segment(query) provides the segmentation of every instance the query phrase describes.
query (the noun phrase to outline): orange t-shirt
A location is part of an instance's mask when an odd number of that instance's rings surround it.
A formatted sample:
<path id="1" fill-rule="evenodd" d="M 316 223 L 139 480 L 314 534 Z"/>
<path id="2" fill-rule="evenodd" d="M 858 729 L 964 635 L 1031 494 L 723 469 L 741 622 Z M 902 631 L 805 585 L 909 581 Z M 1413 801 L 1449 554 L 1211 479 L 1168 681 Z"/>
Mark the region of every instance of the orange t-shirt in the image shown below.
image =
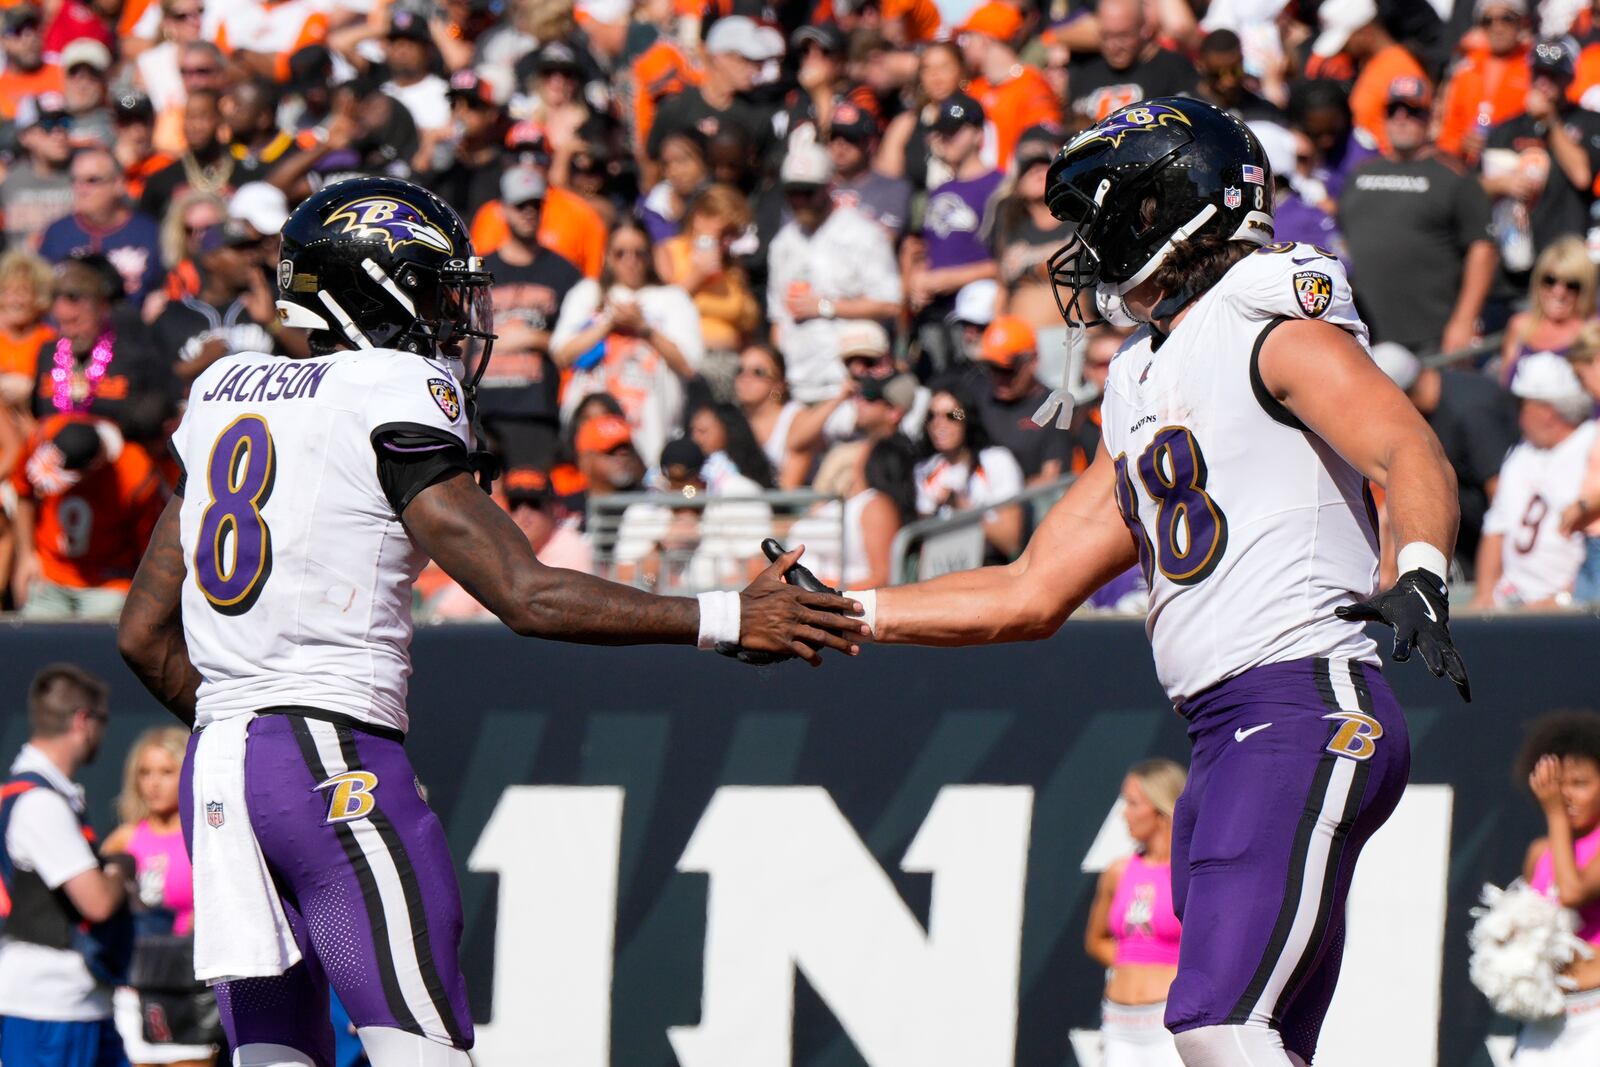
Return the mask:
<path id="1" fill-rule="evenodd" d="M 653 44 L 633 62 L 630 69 L 634 136 L 636 148 L 642 153 L 649 132 L 652 127 L 659 102 L 664 98 L 701 82 L 702 74 L 673 40 L 663 37 Z"/>
<path id="2" fill-rule="evenodd" d="M 33 541 L 42 576 L 49 582 L 73 588 L 127 589 L 165 504 L 161 477 L 146 451 L 137 445 L 125 442 L 115 460 L 90 469 L 73 485 L 57 493 L 39 493 L 26 472 L 35 451 L 66 421 L 96 421 L 80 415 L 56 414 L 42 421 L 32 435 L 11 480 L 18 497 L 34 501 L 38 507 Z"/>
<path id="3" fill-rule="evenodd" d="M 598 279 L 604 260 L 608 228 L 599 213 L 581 197 L 571 191 L 552 186 L 548 190 L 536 239 L 540 245 L 559 254 L 577 266 L 586 277 Z M 502 206 L 498 200 L 491 200 L 481 207 L 472 221 L 471 235 L 475 252 L 480 256 L 489 256 L 504 242 L 507 232 Z"/>
<path id="4" fill-rule="evenodd" d="M 935 39 L 941 26 L 941 19 L 939 11 L 933 0 L 883 0 L 880 9 L 881 19 L 886 22 L 899 18 L 905 32 L 905 44 L 916 44 L 930 42 Z"/>
<path id="5" fill-rule="evenodd" d="M 1568 90 L 1568 97 L 1572 102 L 1583 105 L 1585 96 L 1600 85 L 1600 44 L 1590 44 L 1581 51 L 1577 60 L 1574 79 Z"/>
<path id="6" fill-rule="evenodd" d="M 1509 120 L 1523 112 L 1530 79 L 1526 47 L 1508 56 L 1497 57 L 1484 50 L 1469 54 L 1456 65 L 1445 88 L 1440 108 L 1440 127 L 1436 144 L 1442 151 L 1463 156 L 1463 139 L 1485 118 L 1490 126 Z"/>
<path id="7" fill-rule="evenodd" d="M 15 119 L 18 104 L 22 98 L 48 92 L 62 92 L 64 88 L 64 73 L 58 65 L 47 63 L 31 73 L 9 70 L 0 75 L 0 116 L 9 121 Z"/>
<path id="8" fill-rule="evenodd" d="M 1391 45 L 1375 54 L 1357 76 L 1350 95 L 1350 105 L 1355 125 L 1372 135 L 1381 152 L 1387 153 L 1389 149 L 1386 131 L 1386 109 L 1389 89 L 1392 82 L 1399 77 L 1414 77 L 1432 85 L 1420 63 L 1400 45 Z"/>
<path id="9" fill-rule="evenodd" d="M 0 374 L 14 374 L 25 375 L 31 381 L 36 375 L 38 354 L 42 345 L 54 339 L 56 334 L 53 328 L 41 322 L 27 333 L 17 337 L 4 330 L 0 330 Z"/>
<path id="10" fill-rule="evenodd" d="M 1022 66 L 1017 76 L 994 86 L 980 77 L 969 84 L 967 92 L 982 105 L 987 120 L 995 130 L 997 146 L 997 166 L 1002 168 L 1007 165 L 1021 133 L 1033 125 L 1044 123 L 1059 123 L 1061 119 L 1060 103 L 1042 73 L 1031 66 Z"/>

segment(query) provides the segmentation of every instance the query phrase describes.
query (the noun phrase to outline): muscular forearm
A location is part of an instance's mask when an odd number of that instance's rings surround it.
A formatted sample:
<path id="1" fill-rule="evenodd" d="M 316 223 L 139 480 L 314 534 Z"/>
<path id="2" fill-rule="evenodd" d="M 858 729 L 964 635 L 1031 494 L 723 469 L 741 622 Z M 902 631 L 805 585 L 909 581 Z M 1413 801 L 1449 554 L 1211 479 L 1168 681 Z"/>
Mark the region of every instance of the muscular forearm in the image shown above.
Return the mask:
<path id="1" fill-rule="evenodd" d="M 835 319 L 867 319 L 880 320 L 892 318 L 899 314 L 899 303 L 879 300 L 867 297 L 842 298 L 834 303 Z"/>
<path id="2" fill-rule="evenodd" d="M 118 630 L 118 650 L 139 681 L 168 709 L 188 726 L 194 724 L 197 691 L 201 678 L 188 656 L 181 618 L 181 590 L 187 571 L 180 544 L 178 528 L 182 497 L 174 497 L 162 514 L 133 581 L 121 614 Z"/>
<path id="3" fill-rule="evenodd" d="M 1588 157 L 1582 145 L 1571 137 L 1564 126 L 1558 121 L 1551 121 L 1547 140 L 1552 157 L 1567 178 L 1581 194 L 1587 194 L 1593 176 Z"/>
<path id="4" fill-rule="evenodd" d="M 537 588 L 516 589 L 507 604 L 485 603 L 519 634 L 569 642 L 603 645 L 661 644 L 694 644 L 698 633 L 699 607 L 693 598 L 659 596 L 575 571 L 552 570 Z"/>
<path id="5" fill-rule="evenodd" d="M 1382 484 L 1385 490 L 1386 508 L 1396 544 L 1401 547 L 1419 541 L 1436 547 L 1448 560 L 1453 553 L 1459 520 L 1459 500 L 1455 475 L 1436 438 L 1429 431 L 1401 442 L 1393 449 Z"/>

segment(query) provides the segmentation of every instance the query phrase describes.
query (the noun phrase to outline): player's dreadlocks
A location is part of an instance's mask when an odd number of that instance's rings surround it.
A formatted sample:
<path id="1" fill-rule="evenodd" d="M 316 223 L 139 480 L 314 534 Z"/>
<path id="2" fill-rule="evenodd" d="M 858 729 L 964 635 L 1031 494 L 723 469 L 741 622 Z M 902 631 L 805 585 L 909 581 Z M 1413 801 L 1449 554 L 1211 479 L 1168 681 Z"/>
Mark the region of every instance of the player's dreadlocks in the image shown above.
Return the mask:
<path id="1" fill-rule="evenodd" d="M 1600 767 L 1600 714 L 1592 710 L 1560 709 L 1539 717 L 1527 729 L 1527 735 L 1513 768 L 1515 782 L 1524 789 L 1539 757 L 1546 755 L 1585 757 Z"/>

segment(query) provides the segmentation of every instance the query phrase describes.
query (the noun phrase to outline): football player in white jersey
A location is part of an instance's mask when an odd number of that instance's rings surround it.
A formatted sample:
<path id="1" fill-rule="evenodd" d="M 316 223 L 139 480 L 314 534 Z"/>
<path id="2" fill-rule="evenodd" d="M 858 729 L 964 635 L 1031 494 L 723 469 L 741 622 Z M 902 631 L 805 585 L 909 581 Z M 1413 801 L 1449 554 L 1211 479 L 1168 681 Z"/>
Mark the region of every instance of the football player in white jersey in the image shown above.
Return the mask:
<path id="1" fill-rule="evenodd" d="M 1160 680 L 1188 724 L 1193 750 L 1190 778 L 1174 814 L 1173 897 L 1184 931 L 1165 1018 L 1188 1067 L 1309 1064 L 1339 970 L 1346 894 L 1360 847 L 1398 802 L 1410 764 L 1405 724 L 1361 623 L 1379 619 L 1394 627 L 1396 661 L 1418 649 L 1434 674 L 1448 673 L 1467 697 L 1467 676 L 1447 630 L 1446 553 L 1455 542 L 1457 504 L 1453 474 L 1429 426 L 1372 361 L 1343 269 L 1331 254 L 1309 245 L 1272 243 L 1271 172 L 1260 145 L 1240 122 L 1200 100 L 1164 97 L 1123 108 L 1068 142 L 1050 169 L 1047 198 L 1054 215 L 1075 225 L 1075 237 L 1051 263 L 1070 325 L 1080 296 L 1115 324 L 1138 327 L 1113 362 L 1102 405 L 1103 445 L 1015 562 L 859 595 L 877 642 L 966 645 L 1047 637 L 1098 587 L 1137 562 L 1151 587 L 1147 624 Z M 1399 583 L 1378 595 L 1378 541 L 1368 480 L 1386 488 L 1389 518 L 1401 542 Z"/>
<path id="2" fill-rule="evenodd" d="M 862 624 L 844 617 L 854 602 L 789 586 L 780 577 L 797 556 L 788 552 L 743 592 L 670 599 L 538 563 L 525 537 L 475 480 L 471 400 L 454 359 L 464 342 L 488 342 L 487 277 L 456 212 L 431 192 L 394 178 L 360 178 L 330 185 L 299 206 L 284 226 L 278 304 L 283 323 L 308 329 L 314 355 L 301 361 L 245 352 L 217 362 L 197 379 L 173 445 L 185 477 L 156 530 L 123 612 L 118 647 L 145 685 L 195 729 L 182 777 L 184 827 L 195 863 L 196 974 L 215 983 L 235 1067 L 332 1064 L 327 988 L 337 989 L 376 1067 L 466 1065 L 473 1030 L 457 959 L 462 913 L 443 831 L 422 797 L 404 750 L 413 580 L 430 556 L 518 634 L 597 644 L 684 643 L 750 656 L 817 658 L 823 646 L 852 653 Z"/>

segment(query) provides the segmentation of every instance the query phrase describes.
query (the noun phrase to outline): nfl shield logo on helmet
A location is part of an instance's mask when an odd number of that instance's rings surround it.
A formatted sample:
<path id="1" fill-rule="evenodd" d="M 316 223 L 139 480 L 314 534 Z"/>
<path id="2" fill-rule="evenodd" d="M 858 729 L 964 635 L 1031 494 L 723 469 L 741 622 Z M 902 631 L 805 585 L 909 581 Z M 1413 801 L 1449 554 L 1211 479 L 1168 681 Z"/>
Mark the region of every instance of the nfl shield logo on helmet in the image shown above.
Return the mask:
<path id="1" fill-rule="evenodd" d="M 1332 301 L 1333 289 L 1332 277 L 1324 273 L 1312 271 L 1297 272 L 1293 277 L 1294 288 L 1300 306 L 1308 317 L 1317 318 L 1325 313 Z"/>
<path id="2" fill-rule="evenodd" d="M 209 801 L 205 803 L 206 820 L 208 825 L 214 828 L 220 828 L 225 822 L 223 801 Z"/>
<path id="3" fill-rule="evenodd" d="M 430 378 L 427 383 L 431 395 L 437 405 L 449 420 L 455 422 L 461 415 L 461 405 L 457 388 L 453 382 L 442 378 Z"/>
<path id="4" fill-rule="evenodd" d="M 1242 193 L 1240 188 L 1230 186 L 1225 188 L 1224 193 L 1224 205 L 1229 209 L 1235 209 L 1240 207 L 1242 203 Z"/>

